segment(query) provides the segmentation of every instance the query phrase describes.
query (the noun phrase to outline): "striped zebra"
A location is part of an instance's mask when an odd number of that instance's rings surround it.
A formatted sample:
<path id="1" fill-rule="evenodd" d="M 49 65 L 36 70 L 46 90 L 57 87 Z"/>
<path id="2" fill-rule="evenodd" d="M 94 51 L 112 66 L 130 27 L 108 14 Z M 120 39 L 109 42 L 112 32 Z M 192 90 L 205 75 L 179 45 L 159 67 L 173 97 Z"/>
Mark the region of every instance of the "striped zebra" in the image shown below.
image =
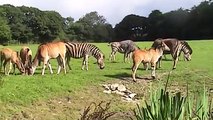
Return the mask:
<path id="1" fill-rule="evenodd" d="M 192 50 L 188 43 L 185 41 L 181 41 L 177 39 L 173 38 L 169 38 L 167 39 L 156 39 L 152 45 L 152 47 L 154 47 L 158 45 L 160 42 L 161 44 L 161 41 L 165 43 L 166 45 L 166 47 L 164 51 L 164 54 L 171 54 L 172 57 L 174 62 L 173 67 L 173 69 L 176 69 L 176 67 L 179 57 L 182 51 L 184 54 L 184 58 L 188 61 L 192 60 L 191 59 Z M 159 62 L 159 69 L 161 66 L 161 62 L 160 64 L 161 59 L 160 57 L 158 64 Z"/>
<path id="2" fill-rule="evenodd" d="M 136 45 L 132 40 L 123 40 L 125 41 L 117 42 L 111 42 L 107 45 L 110 46 L 111 46 L 111 53 L 109 59 L 111 61 L 115 61 L 115 54 L 118 52 L 124 54 L 124 61 L 125 63 L 128 59 L 129 62 L 130 56 L 131 54 L 134 50 L 139 49 Z"/>
<path id="3" fill-rule="evenodd" d="M 83 58 L 82 67 L 82 69 L 83 71 L 86 65 L 86 70 L 88 70 L 88 59 L 90 55 L 91 57 L 91 55 L 97 59 L 97 62 L 100 68 L 100 69 L 104 69 L 105 66 L 104 61 L 104 55 L 99 48 L 92 44 L 84 43 L 77 43 L 69 42 L 65 42 L 67 49 L 67 54 L 66 58 L 67 64 L 70 70 L 71 70 L 71 65 L 70 67 L 69 62 L 71 57 L 74 58 L 78 59 L 79 58 Z"/>

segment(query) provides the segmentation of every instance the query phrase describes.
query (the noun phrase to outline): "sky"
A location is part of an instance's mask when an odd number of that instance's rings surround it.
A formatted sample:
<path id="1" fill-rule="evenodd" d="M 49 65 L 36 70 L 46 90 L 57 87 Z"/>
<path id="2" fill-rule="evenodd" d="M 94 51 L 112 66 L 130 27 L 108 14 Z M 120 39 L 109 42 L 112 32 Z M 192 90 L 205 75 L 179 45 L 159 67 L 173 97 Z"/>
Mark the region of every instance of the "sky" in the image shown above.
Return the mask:
<path id="1" fill-rule="evenodd" d="M 99 15 L 101 15 L 105 17 L 108 23 L 112 24 L 113 26 L 118 23 L 121 22 L 124 17 L 130 14 L 133 14 L 147 17 L 153 10 L 159 10 L 163 13 L 167 12 L 181 8 L 186 9 L 190 9 L 194 6 L 199 5 L 199 3 L 205 0 L 0 0 L 0 5 L 6 4 L 10 4 L 16 6 L 22 6 L 35 7 L 41 10 L 53 10 L 59 13 L 64 17 L 70 17 L 74 18 L 75 21 L 82 17 L 86 14 L 95 11 L 97 11 Z"/>

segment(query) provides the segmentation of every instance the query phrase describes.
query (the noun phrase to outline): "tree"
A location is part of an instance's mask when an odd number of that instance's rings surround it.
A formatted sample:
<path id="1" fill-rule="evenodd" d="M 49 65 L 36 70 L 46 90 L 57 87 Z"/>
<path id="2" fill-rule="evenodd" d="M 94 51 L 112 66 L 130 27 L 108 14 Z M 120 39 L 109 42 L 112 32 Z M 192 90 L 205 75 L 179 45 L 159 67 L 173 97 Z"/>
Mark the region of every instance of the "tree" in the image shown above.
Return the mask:
<path id="1" fill-rule="evenodd" d="M 115 33 L 115 38 L 118 39 L 128 39 L 139 40 L 143 39 L 145 34 L 146 34 L 147 30 L 147 18 L 145 17 L 140 16 L 131 14 L 131 15 L 126 16 L 118 25 L 117 23 L 114 29 Z"/>
<path id="2" fill-rule="evenodd" d="M 2 8 L 0 8 L 0 44 L 4 44 L 11 40 L 11 36 L 13 36 L 11 34 L 10 27 L 7 22 L 6 18 L 4 17 L 6 14 Z"/>
<path id="3" fill-rule="evenodd" d="M 111 25 L 107 23 L 106 19 L 102 16 L 100 15 L 95 11 L 96 12 L 92 12 L 88 13 L 77 21 L 76 23 L 81 24 L 81 29 L 78 30 L 82 30 L 75 33 L 78 35 L 79 34 L 83 35 L 83 38 L 92 40 L 97 41 L 108 41 L 112 39 L 112 33 L 113 29 Z"/>

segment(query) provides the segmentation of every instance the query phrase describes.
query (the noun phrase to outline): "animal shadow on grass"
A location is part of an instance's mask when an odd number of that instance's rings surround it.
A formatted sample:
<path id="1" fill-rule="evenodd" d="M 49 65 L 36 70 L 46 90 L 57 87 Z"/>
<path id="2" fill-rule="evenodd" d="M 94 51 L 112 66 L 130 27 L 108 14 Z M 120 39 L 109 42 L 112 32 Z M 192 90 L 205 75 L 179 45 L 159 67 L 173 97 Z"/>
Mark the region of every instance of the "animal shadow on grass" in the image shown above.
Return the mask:
<path id="1" fill-rule="evenodd" d="M 121 80 L 125 81 L 129 81 L 132 82 L 133 80 L 132 79 L 132 75 L 128 73 L 118 73 L 120 74 L 109 75 L 105 75 L 103 76 L 108 77 Z M 137 79 L 140 80 L 154 80 L 151 78 L 146 76 L 140 77 L 136 76 Z"/>

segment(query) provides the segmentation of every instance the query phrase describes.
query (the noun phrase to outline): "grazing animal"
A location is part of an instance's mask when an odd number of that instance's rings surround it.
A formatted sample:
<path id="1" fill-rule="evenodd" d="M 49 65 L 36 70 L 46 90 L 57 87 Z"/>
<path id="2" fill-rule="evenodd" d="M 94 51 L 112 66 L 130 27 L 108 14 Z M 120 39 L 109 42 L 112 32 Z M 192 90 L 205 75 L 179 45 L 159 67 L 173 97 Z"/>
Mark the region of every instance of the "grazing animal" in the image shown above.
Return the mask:
<path id="1" fill-rule="evenodd" d="M 104 61 L 104 55 L 99 48 L 92 44 L 84 43 L 77 43 L 69 42 L 65 42 L 66 44 L 67 50 L 68 50 L 66 58 L 67 60 L 66 59 L 69 68 L 71 71 L 71 65 L 70 67 L 69 62 L 71 57 L 74 58 L 83 58 L 82 67 L 82 69 L 83 71 L 86 65 L 86 70 L 88 70 L 88 59 L 90 55 L 91 55 L 97 59 L 97 62 L 100 68 L 100 69 L 104 69 L 105 66 Z"/>
<path id="2" fill-rule="evenodd" d="M 108 47 L 109 46 L 111 46 L 111 50 L 112 50 L 109 58 L 111 62 L 112 61 L 115 61 L 115 56 L 116 52 L 118 52 L 124 54 L 124 61 L 125 63 L 128 59 L 129 61 L 130 55 L 134 50 L 139 49 L 138 45 L 137 47 L 136 44 L 131 40 L 123 40 L 125 41 L 117 42 L 113 42 L 109 43 Z"/>
<path id="3" fill-rule="evenodd" d="M 188 43 L 185 41 L 180 41 L 177 39 L 171 38 L 167 38 L 169 39 L 156 39 L 152 45 L 152 47 L 154 47 L 158 45 L 162 42 L 164 42 L 166 46 L 164 52 L 164 54 L 171 54 L 172 57 L 174 62 L 173 67 L 173 69 L 176 69 L 176 66 L 178 61 L 178 57 L 179 57 L 181 52 L 185 53 L 184 54 L 184 58 L 188 61 L 192 60 L 191 59 L 192 50 Z M 158 62 L 159 64 L 159 69 L 161 66 L 161 57 Z"/>
<path id="4" fill-rule="evenodd" d="M 149 50 L 135 50 L 133 53 L 132 58 L 133 60 L 132 73 L 133 71 L 132 75 L 133 81 L 136 82 L 136 80 L 135 75 L 138 68 L 140 64 L 141 63 L 146 64 L 150 63 L 151 65 L 151 75 L 154 80 L 155 78 L 155 74 L 156 64 L 158 60 L 163 54 L 164 48 L 165 50 L 165 45 L 162 41 L 158 46 L 150 48 Z"/>
<path id="5" fill-rule="evenodd" d="M 25 68 L 25 74 L 32 74 L 32 52 L 30 48 L 26 46 L 23 46 L 20 51 L 20 57 L 23 64 Z"/>
<path id="6" fill-rule="evenodd" d="M 32 74 L 34 74 L 35 70 L 38 65 L 38 64 L 41 60 L 43 63 L 42 75 L 44 75 L 45 70 L 46 66 L 48 66 L 50 70 L 51 75 L 53 73 L 51 65 L 49 61 L 51 60 L 49 59 L 55 59 L 56 57 L 58 64 L 58 69 L 57 74 L 59 74 L 61 70 L 62 67 L 64 70 L 65 75 L 66 73 L 65 63 L 66 47 L 64 42 L 52 42 L 50 43 L 41 44 L 38 48 L 37 52 L 33 60 L 32 65 L 32 72 L 33 70 Z"/>
<path id="7" fill-rule="evenodd" d="M 5 75 L 9 75 L 9 74 L 11 70 L 13 65 L 13 73 L 15 73 L 15 66 L 17 66 L 17 67 L 21 73 L 22 75 L 23 73 L 24 75 L 25 71 L 24 67 L 19 57 L 18 52 L 13 50 L 9 48 L 4 48 L 0 51 L 1 63 L 0 69 L 2 70 L 2 64 L 3 62 L 4 71 Z M 6 68 L 6 65 L 9 61 L 9 69 L 7 72 Z"/>

